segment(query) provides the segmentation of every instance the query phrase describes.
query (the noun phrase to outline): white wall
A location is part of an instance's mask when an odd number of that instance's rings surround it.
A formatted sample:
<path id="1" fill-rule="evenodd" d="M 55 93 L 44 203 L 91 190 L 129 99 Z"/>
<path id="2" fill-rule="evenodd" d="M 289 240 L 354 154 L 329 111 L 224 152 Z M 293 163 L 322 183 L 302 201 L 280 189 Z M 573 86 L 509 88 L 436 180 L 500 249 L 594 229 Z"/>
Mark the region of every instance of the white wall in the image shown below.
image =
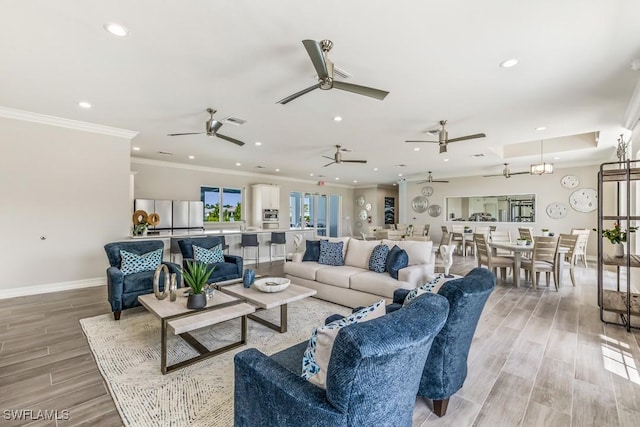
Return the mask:
<path id="1" fill-rule="evenodd" d="M 421 189 L 427 184 L 434 189 L 433 195 L 428 198 L 430 204 L 439 204 L 442 208 L 442 214 L 436 218 L 429 216 L 427 212 L 418 214 L 411 209 L 410 205 L 404 207 L 408 212 L 409 223 L 420 226 L 426 223 L 431 224 L 430 233 L 434 241 L 439 241 L 441 236 L 440 225 L 462 224 L 471 226 L 481 224 L 487 225 L 489 223 L 445 222 L 446 208 L 445 197 L 452 196 L 474 196 L 506 194 L 532 193 L 536 195 L 536 223 L 522 223 L 521 226 L 530 226 L 534 227 L 534 233 L 539 234 L 541 228 L 547 228 L 556 233 L 568 233 L 573 228 L 592 228 L 597 226 L 597 209 L 589 213 L 581 213 L 570 208 L 569 197 L 574 190 L 564 188 L 560 183 L 561 178 L 566 175 L 576 175 L 581 179 L 578 188 L 590 188 L 597 189 L 597 176 L 598 166 L 587 166 L 583 167 L 556 169 L 555 173 L 541 176 L 517 175 L 508 179 L 501 177 L 484 178 L 475 176 L 449 179 L 450 183 L 443 183 L 417 184 L 413 182 L 408 183 L 407 195 L 409 204 L 414 197 L 421 195 Z M 553 219 L 547 216 L 545 209 L 552 202 L 562 202 L 569 208 L 567 216 L 562 219 Z M 513 239 L 517 234 L 517 223 L 490 223 L 497 225 L 499 230 L 510 231 Z M 589 255 L 596 256 L 597 252 L 596 234 L 592 232 L 587 250 Z"/>
<path id="2" fill-rule="evenodd" d="M 98 278 L 106 280 L 105 271 L 108 263 L 103 247 L 105 243 L 125 238 L 129 233 L 129 139 L 19 120 L 0 118 L 0 142 L 2 149 L 0 160 L 0 255 L 3 267 L 0 276 L 0 291 L 38 285 L 45 292 L 47 286 L 55 287 L 65 283 Z"/>
<path id="3" fill-rule="evenodd" d="M 353 198 L 353 189 L 348 187 L 328 185 L 320 186 L 313 182 L 290 180 L 264 175 L 246 175 L 201 167 L 145 160 L 132 158 L 131 170 L 137 172 L 135 176 L 134 193 L 135 198 L 163 199 L 176 200 L 200 200 L 200 186 L 222 186 L 245 189 L 245 218 L 249 219 L 251 206 L 251 184 L 275 184 L 280 186 L 280 228 L 289 228 L 289 196 L 291 192 L 301 192 L 325 194 L 334 194 L 342 196 L 343 207 L 341 225 L 344 229 L 343 233 L 349 232 L 348 222 L 355 221 L 350 207 L 354 205 Z M 349 217 L 348 221 L 343 218 Z"/>

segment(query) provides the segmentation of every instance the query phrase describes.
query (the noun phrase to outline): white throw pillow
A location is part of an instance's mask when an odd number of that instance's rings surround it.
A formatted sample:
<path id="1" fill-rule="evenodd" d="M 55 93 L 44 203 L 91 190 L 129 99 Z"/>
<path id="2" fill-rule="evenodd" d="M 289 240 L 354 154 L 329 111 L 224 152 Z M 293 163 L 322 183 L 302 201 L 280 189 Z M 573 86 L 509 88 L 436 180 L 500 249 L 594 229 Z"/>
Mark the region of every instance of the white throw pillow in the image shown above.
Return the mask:
<path id="1" fill-rule="evenodd" d="M 367 269 L 369 266 L 369 261 L 372 251 L 379 243 L 378 241 L 364 241 L 356 239 L 350 239 L 345 260 L 345 265 Z"/>
<path id="2" fill-rule="evenodd" d="M 432 254 L 433 241 L 397 241 L 384 239 L 382 243 L 387 245 L 390 249 L 395 245 L 406 251 L 409 259 L 408 266 L 412 265 L 429 264 Z"/>
<path id="3" fill-rule="evenodd" d="M 302 364 L 302 377 L 325 390 L 326 386 L 327 371 L 335 339 L 342 328 L 351 324 L 374 319 L 382 316 L 386 313 L 385 306 L 385 300 L 383 299 L 374 304 L 348 316 L 319 327 L 314 330 L 304 354 Z"/>

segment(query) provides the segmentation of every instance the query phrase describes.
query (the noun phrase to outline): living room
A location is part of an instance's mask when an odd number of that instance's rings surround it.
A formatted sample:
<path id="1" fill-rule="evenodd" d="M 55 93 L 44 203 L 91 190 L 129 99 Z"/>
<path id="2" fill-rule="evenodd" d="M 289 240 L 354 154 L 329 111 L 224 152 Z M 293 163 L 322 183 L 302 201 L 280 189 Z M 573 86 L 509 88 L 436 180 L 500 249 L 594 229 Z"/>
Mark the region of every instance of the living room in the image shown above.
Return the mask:
<path id="1" fill-rule="evenodd" d="M 26 366 L 41 357 L 56 358 L 49 345 L 63 352 L 75 361 L 101 378 L 77 320 L 107 313 L 105 243 L 131 239 L 134 199 L 200 200 L 201 186 L 227 186 L 244 190 L 246 220 L 239 227 L 250 227 L 250 187 L 263 182 L 280 187 L 280 228 L 290 228 L 290 193 L 339 197 L 340 209 L 335 221 L 338 236 L 372 236 L 372 227 L 385 225 L 384 194 L 395 199 L 393 224 L 430 225 L 431 240 L 438 244 L 442 226 L 475 225 L 472 221 L 451 221 L 450 199 L 458 197 L 535 194 L 536 218 L 530 225 L 497 220 L 495 225 L 515 237 L 520 225 L 561 233 L 598 227 L 598 210 L 578 211 L 571 206 L 571 195 L 578 189 L 597 189 L 599 164 L 618 160 L 619 138 L 628 143 L 626 157 L 636 159 L 640 111 L 640 39 L 636 24 L 639 6 L 627 1 L 513 5 L 507 2 L 434 4 L 356 2 L 347 5 L 331 1 L 318 8 L 283 0 L 269 6 L 247 2 L 178 5 L 120 1 L 98 4 L 69 0 L 53 4 L 29 0 L 2 7 L 0 44 L 5 58 L 0 75 L 0 138 L 3 149 L 0 177 L 4 269 L 0 286 L 0 376 L 7 380 L 0 390 L 20 396 L 42 377 L 42 372 L 9 369 L 22 358 Z M 561 309 L 572 310 L 568 339 L 583 340 L 581 327 L 621 342 L 631 336 L 631 361 L 638 363 L 637 333 L 606 333 L 598 318 L 596 291 L 599 236 L 593 231 L 586 250 L 590 267 L 579 270 L 580 284 L 573 290 L 566 279 L 558 296 L 548 289 L 537 298 L 555 303 L 554 324 L 566 325 Z M 602 377 L 602 370 L 591 365 L 597 388 L 575 395 L 569 409 L 559 409 L 558 425 L 579 424 L 577 401 L 604 389 L 617 399 L 614 426 L 640 415 L 640 407 L 620 404 L 620 390 L 637 397 L 639 385 Z M 390 93 L 383 99 L 335 87 L 311 91 L 280 105 L 288 96 L 318 83 L 318 70 L 301 40 L 334 42 L 324 57 L 336 63 L 336 80 Z M 488 423 L 488 392 L 458 400 L 462 422 Z M 531 285 L 516 289 L 508 282 L 497 285 L 501 296 L 527 302 Z M 454 274 L 465 274 L 475 266 L 475 258 L 455 255 Z M 504 401 L 497 406 L 514 425 L 523 425 L 527 408 L 541 408 L 529 403 L 512 421 Z M 527 172 L 537 163 L 554 163 L 554 172 L 533 176 Z M 282 263 L 260 265 L 257 274 L 283 274 Z M 29 402 L 2 398 L 2 409 L 20 409 Z M 104 389 L 99 400 L 107 414 L 116 409 Z M 35 408 L 63 410 L 68 390 L 56 391 L 61 406 Z M 567 212 L 556 218 L 546 212 L 549 206 L 565 207 Z M 595 360 L 591 352 L 583 361 L 559 358 L 574 366 Z M 125 36 L 113 35 L 107 26 L 121 23 Z M 135 426 L 118 411 L 110 421 Z M 569 175 L 580 182 L 573 189 L 561 183 Z M 207 120 L 221 121 L 220 132 L 211 132 Z M 444 422 L 423 414 L 424 426 Z M 500 66 L 508 58 L 520 61 L 513 67 Z M 167 136 L 174 133 L 200 133 L 205 135 Z M 59 323 L 61 330 L 47 324 L 50 318 Z M 502 320 L 521 311 L 500 313 Z M 333 305 L 315 320 L 332 314 Z M 242 147 L 222 137 L 243 141 Z M 615 204 L 609 194 L 603 204 Z M 237 244 L 229 252 L 242 253 Z"/>

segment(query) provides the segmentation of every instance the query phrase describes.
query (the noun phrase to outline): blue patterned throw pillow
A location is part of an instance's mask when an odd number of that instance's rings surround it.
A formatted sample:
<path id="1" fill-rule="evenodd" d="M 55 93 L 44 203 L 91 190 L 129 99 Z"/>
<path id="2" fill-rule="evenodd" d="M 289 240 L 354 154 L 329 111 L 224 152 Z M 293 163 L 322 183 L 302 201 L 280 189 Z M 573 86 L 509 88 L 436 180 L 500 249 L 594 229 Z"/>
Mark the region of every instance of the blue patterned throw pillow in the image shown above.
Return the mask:
<path id="1" fill-rule="evenodd" d="M 433 289 L 444 276 L 442 274 L 438 274 L 435 278 L 425 284 L 410 291 L 405 298 L 403 305 L 404 306 L 408 305 L 412 300 L 421 295 L 428 292 L 433 292 Z"/>
<path id="2" fill-rule="evenodd" d="M 320 240 L 320 255 L 318 261 L 319 264 L 322 264 L 334 266 L 340 266 L 344 265 L 344 261 L 342 252 L 343 246 L 343 242 L 330 242 L 327 240 Z"/>
<path id="3" fill-rule="evenodd" d="M 305 262 L 311 262 L 309 261 L 317 262 L 319 258 L 320 254 L 320 241 L 316 240 L 306 240 L 306 249 L 302 261 Z"/>
<path id="4" fill-rule="evenodd" d="M 408 255 L 406 251 L 400 248 L 396 244 L 389 252 L 386 262 L 386 270 L 388 271 L 392 278 L 398 280 L 398 272 L 399 270 L 408 266 Z"/>
<path id="5" fill-rule="evenodd" d="M 387 245 L 381 244 L 375 247 L 372 252 L 369 261 L 369 270 L 379 273 L 383 273 L 386 269 L 386 263 L 387 257 L 389 253 L 389 249 Z"/>
<path id="6" fill-rule="evenodd" d="M 121 260 L 121 272 L 125 275 L 146 271 L 151 271 L 156 269 L 161 264 L 163 252 L 163 248 L 159 248 L 159 249 L 140 255 L 122 250 L 120 250 Z"/>
<path id="7" fill-rule="evenodd" d="M 221 243 L 220 244 L 210 249 L 208 249 L 194 245 L 192 245 L 194 254 L 194 260 L 208 264 L 215 263 L 225 263 L 224 256 Z"/>
<path id="8" fill-rule="evenodd" d="M 385 315 L 385 300 L 383 299 L 346 317 L 334 321 L 326 325 L 321 326 L 315 329 L 312 334 L 302 359 L 302 377 L 326 390 L 326 385 L 327 371 L 331 354 L 335 339 L 342 328 L 349 325 L 356 323 L 374 319 Z"/>

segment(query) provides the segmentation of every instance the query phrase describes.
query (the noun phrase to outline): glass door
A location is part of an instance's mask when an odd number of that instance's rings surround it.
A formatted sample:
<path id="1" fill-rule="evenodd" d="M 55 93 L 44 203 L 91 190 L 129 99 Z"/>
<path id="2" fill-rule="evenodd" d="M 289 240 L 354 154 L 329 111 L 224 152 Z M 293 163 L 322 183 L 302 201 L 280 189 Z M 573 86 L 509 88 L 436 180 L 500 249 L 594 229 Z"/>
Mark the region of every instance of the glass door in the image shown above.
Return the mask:
<path id="1" fill-rule="evenodd" d="M 316 230 L 316 234 L 320 236 L 327 236 L 328 214 L 328 210 L 327 195 L 316 195 L 316 208 L 317 206 L 316 216 L 317 220 L 315 224 Z"/>
<path id="2" fill-rule="evenodd" d="M 337 237 L 341 234 L 340 225 L 341 196 L 337 195 L 329 195 L 329 235 L 331 237 Z"/>

